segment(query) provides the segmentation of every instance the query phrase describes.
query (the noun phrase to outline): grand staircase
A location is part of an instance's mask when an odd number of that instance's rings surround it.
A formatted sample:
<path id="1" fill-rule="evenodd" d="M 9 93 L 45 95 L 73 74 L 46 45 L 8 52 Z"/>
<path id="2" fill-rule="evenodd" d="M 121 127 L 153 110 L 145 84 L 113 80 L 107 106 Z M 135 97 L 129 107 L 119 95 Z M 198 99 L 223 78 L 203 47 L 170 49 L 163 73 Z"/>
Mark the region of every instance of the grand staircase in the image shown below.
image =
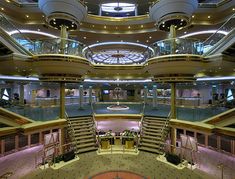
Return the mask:
<path id="1" fill-rule="evenodd" d="M 165 118 L 164 118 L 145 116 L 143 119 L 141 129 L 140 141 L 139 146 L 139 150 L 141 150 L 145 151 L 159 154 L 163 154 L 163 149 L 166 137 L 168 133 L 168 125 L 169 119 Z"/>
<path id="2" fill-rule="evenodd" d="M 97 150 L 96 142 L 96 138 L 95 125 L 92 117 L 90 116 L 87 116 L 83 117 L 78 117 L 68 118 L 68 126 L 69 130 L 68 131 L 74 145 L 75 151 L 77 153 L 82 153 Z"/>

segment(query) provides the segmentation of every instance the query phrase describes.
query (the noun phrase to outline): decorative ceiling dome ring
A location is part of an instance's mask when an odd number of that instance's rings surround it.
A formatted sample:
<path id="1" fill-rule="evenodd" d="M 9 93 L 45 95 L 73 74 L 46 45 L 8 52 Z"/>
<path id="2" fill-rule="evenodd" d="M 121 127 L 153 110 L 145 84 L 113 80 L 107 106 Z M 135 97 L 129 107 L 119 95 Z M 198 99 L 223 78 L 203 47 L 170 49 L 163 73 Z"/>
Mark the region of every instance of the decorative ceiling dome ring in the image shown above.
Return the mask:
<path id="1" fill-rule="evenodd" d="M 170 15 L 167 15 L 159 21 L 157 25 L 159 30 L 168 31 L 170 30 L 170 26 L 173 25 L 174 25 L 177 30 L 181 30 L 181 29 L 186 27 L 190 25 L 191 21 L 191 17 L 188 17 L 184 15 L 186 14 L 178 13 L 178 15 L 173 15 L 173 16 L 169 14 Z"/>
<path id="2" fill-rule="evenodd" d="M 60 22 L 63 19 L 67 21 L 76 22 L 74 23 L 79 24 L 87 15 L 87 9 L 85 5 L 81 2 L 77 0 L 59 0 L 61 1 L 55 0 L 39 0 L 38 3 L 39 7 L 46 16 L 48 20 L 50 20 L 53 15 L 54 20 L 59 19 L 60 19 Z M 48 21 L 49 22 L 50 24 L 50 21 Z"/>
<path id="3" fill-rule="evenodd" d="M 173 19 L 178 20 L 179 18 L 180 15 L 180 19 L 186 19 L 184 20 L 188 19 L 187 22 L 189 22 L 190 22 L 192 14 L 194 13 L 198 6 L 198 1 L 196 0 L 161 0 L 157 2 L 152 6 L 150 8 L 149 14 L 151 18 L 157 22 L 157 24 L 167 18 L 167 20 L 170 16 L 173 22 L 175 20 Z M 186 23 L 186 24 L 187 25 L 189 23 Z"/>
<path id="4" fill-rule="evenodd" d="M 75 30 L 79 27 L 79 23 L 76 18 L 70 15 L 57 13 L 55 13 L 51 14 L 51 15 L 47 17 L 47 21 L 50 26 L 54 28 L 60 29 L 62 25 L 66 26 L 68 30 Z"/>

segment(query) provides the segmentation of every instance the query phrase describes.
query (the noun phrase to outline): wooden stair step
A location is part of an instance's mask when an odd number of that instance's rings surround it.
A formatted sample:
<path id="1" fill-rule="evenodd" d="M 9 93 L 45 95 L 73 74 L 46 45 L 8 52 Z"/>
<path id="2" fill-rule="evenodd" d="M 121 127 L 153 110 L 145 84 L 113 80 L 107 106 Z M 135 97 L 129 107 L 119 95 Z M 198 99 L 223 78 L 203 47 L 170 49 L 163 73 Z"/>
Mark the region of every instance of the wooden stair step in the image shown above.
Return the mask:
<path id="1" fill-rule="evenodd" d="M 79 132 L 90 131 L 94 131 L 94 129 L 92 128 L 81 128 L 83 129 L 79 128 L 74 128 L 75 133 Z"/>
<path id="2" fill-rule="evenodd" d="M 161 148 L 160 145 L 162 144 L 158 143 L 160 144 L 153 144 L 142 142 L 141 141 L 140 145 L 143 146 L 154 148 L 156 149 L 157 147 L 157 149 Z"/>
<path id="3" fill-rule="evenodd" d="M 75 136 L 81 136 L 91 134 L 95 133 L 92 131 L 88 131 L 90 132 L 84 132 L 76 133 L 75 131 Z"/>
<path id="4" fill-rule="evenodd" d="M 156 133 L 161 133 L 162 131 L 162 129 L 154 129 L 143 127 L 142 130 Z"/>
<path id="5" fill-rule="evenodd" d="M 159 136 L 161 136 L 161 133 L 156 133 L 145 131 L 142 132 L 146 135 Z"/>
<path id="6" fill-rule="evenodd" d="M 144 138 L 152 140 L 152 139 L 157 140 L 161 140 L 161 137 L 159 136 L 154 136 L 146 135 L 142 135 L 141 138 Z"/>
<path id="7" fill-rule="evenodd" d="M 141 147 L 137 149 L 141 150 L 153 153 L 162 154 L 163 152 L 157 149 L 150 148 L 146 147 Z"/>
<path id="8" fill-rule="evenodd" d="M 95 143 L 94 142 L 90 142 L 90 143 L 81 144 L 77 144 L 77 148 L 80 149 L 85 147 L 94 146 L 95 146 Z"/>
<path id="9" fill-rule="evenodd" d="M 154 143 L 156 144 L 163 143 L 159 140 L 154 140 L 143 138 L 141 138 L 141 141 L 150 143 Z"/>
<path id="10" fill-rule="evenodd" d="M 95 143 L 96 142 L 95 138 L 89 138 L 91 139 L 87 138 L 89 139 L 77 140 L 77 143 L 80 143 L 78 144 L 83 143 L 94 142 Z"/>
<path id="11" fill-rule="evenodd" d="M 90 147 L 79 149 L 79 151 L 78 149 L 79 153 L 83 153 L 97 150 L 97 147 L 93 146 L 94 147 Z"/>
<path id="12" fill-rule="evenodd" d="M 87 139 L 90 138 L 94 138 L 94 135 L 86 135 L 82 136 L 78 136 L 74 138 L 77 140 Z"/>
<path id="13" fill-rule="evenodd" d="M 153 123 L 145 121 L 144 120 L 143 124 L 154 126 L 164 126 L 165 123 Z"/>

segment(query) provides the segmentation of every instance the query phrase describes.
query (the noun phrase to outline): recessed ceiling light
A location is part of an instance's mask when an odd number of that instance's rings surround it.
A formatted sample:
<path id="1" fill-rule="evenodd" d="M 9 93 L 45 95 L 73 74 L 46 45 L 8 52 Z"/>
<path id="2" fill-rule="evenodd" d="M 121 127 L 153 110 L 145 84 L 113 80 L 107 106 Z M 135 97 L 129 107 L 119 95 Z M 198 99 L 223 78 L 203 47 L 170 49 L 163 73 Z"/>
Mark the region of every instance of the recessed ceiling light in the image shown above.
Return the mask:
<path id="1" fill-rule="evenodd" d="M 145 26 L 141 25 L 141 29 L 142 28 Z"/>
<path id="2" fill-rule="evenodd" d="M 139 40 L 135 41 L 138 42 L 139 42 Z"/>
<path id="3" fill-rule="evenodd" d="M 211 16 L 208 16 L 208 18 L 211 18 Z"/>
<path id="4" fill-rule="evenodd" d="M 123 42 L 123 40 L 120 41 Z"/>
<path id="5" fill-rule="evenodd" d="M 146 40 L 147 44 L 149 41 L 150 40 Z"/>
<path id="6" fill-rule="evenodd" d="M 29 15 L 26 15 L 26 18 L 29 18 Z"/>
<path id="7" fill-rule="evenodd" d="M 88 38 L 84 36 L 83 38 L 85 39 Z"/>
<path id="8" fill-rule="evenodd" d="M 40 31 L 40 28 L 37 30 Z"/>
<path id="9" fill-rule="evenodd" d="M 92 27 L 95 27 L 95 25 L 92 25 Z"/>
<path id="10" fill-rule="evenodd" d="M 153 37 L 149 36 L 150 39 Z"/>
<path id="11" fill-rule="evenodd" d="M 2 6 L 1 10 L 4 11 L 4 8 Z"/>
<path id="12" fill-rule="evenodd" d="M 235 8 L 231 9 L 234 11 L 235 11 Z"/>
<path id="13" fill-rule="evenodd" d="M 56 22 L 53 22 L 53 24 L 56 24 Z"/>
<path id="14" fill-rule="evenodd" d="M 42 15 L 43 18 L 46 16 Z"/>
<path id="15" fill-rule="evenodd" d="M 192 15 L 192 18 L 196 17 L 194 16 L 196 15 Z"/>
<path id="16" fill-rule="evenodd" d="M 128 26 L 128 30 L 129 29 L 132 27 Z"/>
<path id="17" fill-rule="evenodd" d="M 105 29 L 108 27 L 104 26 Z"/>
<path id="18" fill-rule="evenodd" d="M 181 23 L 182 22 L 185 20 L 181 19 Z"/>
<path id="19" fill-rule="evenodd" d="M 184 34 L 188 33 L 186 32 L 185 30 Z"/>
<path id="20" fill-rule="evenodd" d="M 6 0 L 6 2 L 10 3 L 10 0 Z"/>
<path id="21" fill-rule="evenodd" d="M 96 42 L 99 43 L 98 39 Z"/>
<path id="22" fill-rule="evenodd" d="M 74 27 L 73 23 L 71 26 L 72 27 Z"/>
<path id="23" fill-rule="evenodd" d="M 118 29 L 118 27 L 115 28 Z"/>

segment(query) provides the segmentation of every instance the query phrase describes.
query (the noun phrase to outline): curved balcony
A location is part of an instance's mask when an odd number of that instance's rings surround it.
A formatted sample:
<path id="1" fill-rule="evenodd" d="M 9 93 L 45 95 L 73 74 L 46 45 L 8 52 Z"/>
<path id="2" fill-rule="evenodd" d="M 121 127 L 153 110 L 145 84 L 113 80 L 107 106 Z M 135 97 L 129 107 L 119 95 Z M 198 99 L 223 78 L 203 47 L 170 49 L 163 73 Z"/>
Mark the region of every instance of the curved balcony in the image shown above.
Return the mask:
<path id="1" fill-rule="evenodd" d="M 40 79 L 44 81 L 70 81 L 72 82 L 77 81 L 81 81 L 84 74 L 91 70 L 90 64 L 88 60 L 82 57 L 82 50 L 83 46 L 80 42 L 68 39 L 54 38 L 44 39 L 35 41 L 32 43 L 22 45 L 34 54 L 32 61 L 32 67 L 37 74 L 38 74 Z"/>
<path id="2" fill-rule="evenodd" d="M 173 38 L 175 39 L 169 39 L 160 41 L 155 43 L 154 46 L 156 57 L 150 58 L 148 61 L 148 65 L 144 68 L 153 76 L 156 81 L 164 81 L 168 82 L 181 81 L 190 81 L 194 80 L 194 76 L 205 68 L 204 58 L 201 56 L 203 53 L 203 44 L 197 40 L 191 39 Z"/>

